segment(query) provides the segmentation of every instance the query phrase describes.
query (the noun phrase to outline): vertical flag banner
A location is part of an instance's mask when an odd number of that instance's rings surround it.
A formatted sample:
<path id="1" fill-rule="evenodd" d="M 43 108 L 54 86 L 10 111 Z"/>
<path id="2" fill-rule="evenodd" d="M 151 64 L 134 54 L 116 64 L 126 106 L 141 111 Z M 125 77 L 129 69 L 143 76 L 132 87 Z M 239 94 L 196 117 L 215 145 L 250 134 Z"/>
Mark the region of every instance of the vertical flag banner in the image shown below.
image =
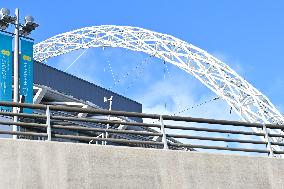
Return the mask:
<path id="1" fill-rule="evenodd" d="M 21 102 L 26 103 L 33 103 L 33 42 L 21 39 L 21 47 L 20 66 L 20 88 Z M 33 110 L 24 108 L 23 112 L 24 111 L 26 113 L 32 113 L 32 111 Z"/>
<path id="2" fill-rule="evenodd" d="M 3 101 L 12 101 L 12 40 L 12 36 L 9 36 L 5 34 L 0 33 L 0 64 L 1 68 L 0 75 L 0 100 Z M 7 107 L 1 106 L 0 109 L 2 111 L 11 111 L 12 109 L 11 107 Z"/>

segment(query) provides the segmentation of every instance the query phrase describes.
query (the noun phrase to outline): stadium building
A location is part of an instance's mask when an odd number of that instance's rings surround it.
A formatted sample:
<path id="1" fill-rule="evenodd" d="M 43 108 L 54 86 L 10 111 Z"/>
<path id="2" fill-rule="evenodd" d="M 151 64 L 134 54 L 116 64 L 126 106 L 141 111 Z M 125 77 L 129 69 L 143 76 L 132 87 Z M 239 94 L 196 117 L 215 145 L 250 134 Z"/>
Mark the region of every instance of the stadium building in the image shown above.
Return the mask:
<path id="1" fill-rule="evenodd" d="M 63 105 L 83 108 L 100 109 L 109 109 L 110 105 L 109 101 L 104 101 L 105 98 L 109 99 L 111 97 L 113 98 L 112 103 L 111 110 L 125 111 L 130 112 L 142 112 L 142 104 L 141 104 L 123 96 L 84 80 L 44 64 L 34 61 L 34 96 L 33 100 L 34 104 L 57 105 Z M 136 122 L 141 123 L 144 121 L 140 118 L 118 117 L 111 117 L 96 115 L 69 113 L 68 116 L 101 119 L 107 119 L 128 122 Z M 107 126 L 106 124 L 90 123 L 75 121 L 65 121 L 53 121 L 51 125 L 76 126 L 81 126 L 95 128 L 101 128 L 105 129 Z M 161 137 L 157 137 L 149 136 L 113 133 L 109 133 L 110 138 L 138 140 L 145 140 L 161 141 Z M 56 129 L 52 129 L 53 134 L 69 134 L 82 136 L 99 137 L 103 137 L 104 132 L 77 131 Z M 109 125 L 109 128 L 123 130 L 147 131 L 156 132 L 160 132 L 149 128 L 137 126 L 117 125 Z M 53 140 L 60 141 L 85 142 L 85 141 L 53 138 Z M 44 123 L 46 119 L 38 120 L 27 119 L 23 121 L 28 122 L 40 122 Z M 36 129 L 20 128 L 25 131 L 31 131 L 39 130 L 38 132 L 44 132 L 44 130 Z M 62 115 L 66 116 L 66 112 L 61 112 L 57 111 L 51 113 L 54 115 Z M 143 144 L 134 144 L 131 146 L 150 147 L 154 147 Z M 44 140 L 44 138 L 36 137 L 27 137 L 30 139 L 40 139 Z M 176 140 L 169 138 L 168 140 L 176 143 Z M 44 112 L 37 109 L 38 113 L 44 114 Z M 123 145 L 121 144 L 107 143 L 114 145 Z M 90 141 L 91 144 L 94 141 Z M 100 144 L 102 142 L 96 142 Z M 27 138 L 26 136 L 22 138 Z"/>

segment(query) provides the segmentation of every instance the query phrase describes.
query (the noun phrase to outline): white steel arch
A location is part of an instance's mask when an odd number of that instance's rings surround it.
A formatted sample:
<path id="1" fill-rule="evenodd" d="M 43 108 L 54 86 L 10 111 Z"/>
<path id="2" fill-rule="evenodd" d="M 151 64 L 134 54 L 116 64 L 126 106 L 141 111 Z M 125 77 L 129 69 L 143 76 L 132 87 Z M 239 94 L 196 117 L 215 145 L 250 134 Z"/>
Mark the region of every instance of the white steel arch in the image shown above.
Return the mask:
<path id="1" fill-rule="evenodd" d="M 34 59 L 40 62 L 59 55 L 68 53 L 74 50 L 97 47 L 119 47 L 146 53 L 152 56 L 173 64 L 197 78 L 200 81 L 220 97 L 225 100 L 242 119 L 249 122 L 268 124 L 284 124 L 284 118 L 267 97 L 250 84 L 227 65 L 221 61 L 200 48 L 169 35 L 155 32 L 141 28 L 128 26 L 103 25 L 99 26 L 87 27 L 57 35 L 39 43 L 34 46 Z M 270 133 L 280 133 L 280 130 L 271 130 Z M 278 141 L 281 139 L 274 138 L 273 141 Z"/>

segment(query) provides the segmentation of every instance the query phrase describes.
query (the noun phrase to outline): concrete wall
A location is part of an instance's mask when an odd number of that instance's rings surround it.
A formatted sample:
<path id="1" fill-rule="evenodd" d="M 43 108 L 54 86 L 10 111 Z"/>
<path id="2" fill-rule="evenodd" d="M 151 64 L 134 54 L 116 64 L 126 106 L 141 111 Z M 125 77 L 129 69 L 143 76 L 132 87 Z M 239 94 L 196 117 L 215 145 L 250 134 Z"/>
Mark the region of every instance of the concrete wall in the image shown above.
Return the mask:
<path id="1" fill-rule="evenodd" d="M 262 188 L 266 189 L 273 188 L 284 188 L 284 160 L 280 159 L 209 154 L 193 152 L 170 151 L 166 151 L 154 149 L 144 149 L 121 147 L 99 146 L 94 145 L 32 141 L 0 139 L 0 188 L 10 189 L 17 188 L 26 189 L 57 188 L 61 189 L 104 188 L 186 188 L 224 189 L 230 188 Z"/>

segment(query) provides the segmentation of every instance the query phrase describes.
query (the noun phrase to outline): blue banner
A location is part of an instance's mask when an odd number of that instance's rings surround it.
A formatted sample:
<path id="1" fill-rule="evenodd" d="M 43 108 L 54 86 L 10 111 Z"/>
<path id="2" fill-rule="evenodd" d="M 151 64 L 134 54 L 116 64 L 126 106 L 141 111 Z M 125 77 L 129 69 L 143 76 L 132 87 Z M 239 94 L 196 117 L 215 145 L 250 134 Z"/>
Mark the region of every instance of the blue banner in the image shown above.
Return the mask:
<path id="1" fill-rule="evenodd" d="M 21 94 L 20 101 L 23 103 L 33 103 L 33 42 L 21 39 L 21 47 L 20 66 L 20 96 Z M 24 108 L 23 112 L 28 113 L 32 113 L 32 110 L 30 109 L 26 109 Z"/>
<path id="2" fill-rule="evenodd" d="M 0 100 L 3 101 L 12 101 L 12 40 L 12 36 L 10 36 L 0 33 L 0 62 L 1 66 L 0 77 Z M 1 106 L 0 109 L 2 111 L 10 111 L 13 109 L 10 107 L 5 107 Z"/>

